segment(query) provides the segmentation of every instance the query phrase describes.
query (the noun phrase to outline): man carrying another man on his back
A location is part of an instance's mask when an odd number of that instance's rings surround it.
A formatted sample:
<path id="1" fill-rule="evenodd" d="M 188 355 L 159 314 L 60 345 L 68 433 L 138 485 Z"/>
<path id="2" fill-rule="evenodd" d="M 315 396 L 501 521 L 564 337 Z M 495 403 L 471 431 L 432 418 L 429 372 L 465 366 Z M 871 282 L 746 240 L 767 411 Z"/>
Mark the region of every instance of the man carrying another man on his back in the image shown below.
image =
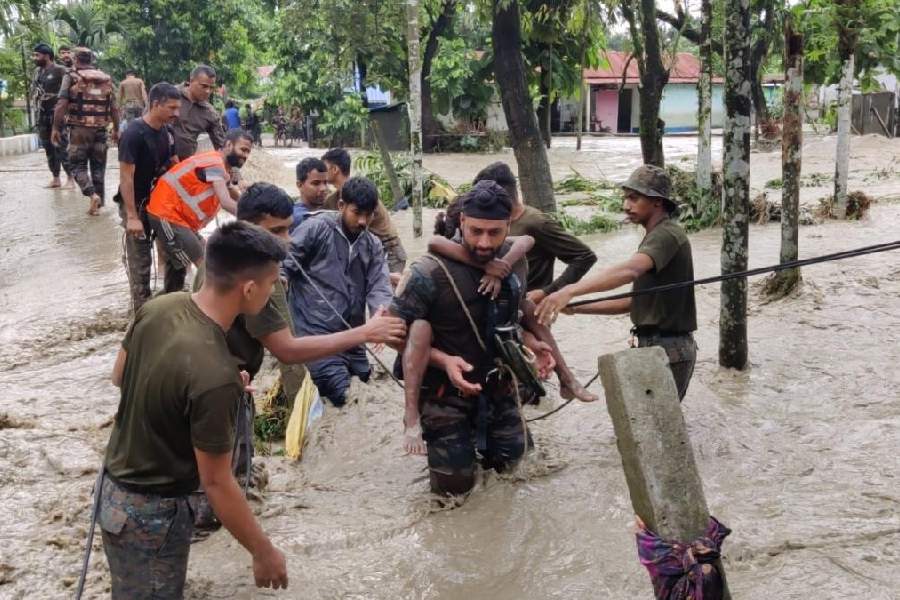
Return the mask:
<path id="1" fill-rule="evenodd" d="M 119 205 L 119 210 L 126 233 L 125 244 L 126 268 L 130 286 L 133 310 L 137 311 L 151 296 L 150 277 L 153 244 L 147 210 L 147 205 L 157 178 L 167 171 L 174 159 L 174 139 L 169 125 L 178 117 L 181 94 L 174 85 L 164 82 L 152 86 L 149 95 L 149 108 L 143 116 L 134 120 L 124 132 L 119 145 L 119 192 L 114 199 Z"/>
<path id="2" fill-rule="evenodd" d="M 225 143 L 225 134 L 218 113 L 208 100 L 216 84 L 216 71 L 208 65 L 199 65 L 191 71 L 189 82 L 181 86 L 182 100 L 179 117 L 173 128 L 175 139 L 175 152 L 181 161 L 196 153 L 200 134 L 207 133 L 215 150 L 221 149 Z"/>
<path id="3" fill-rule="evenodd" d="M 369 230 L 380 239 L 386 255 L 389 273 L 398 274 L 402 272 L 406 264 L 407 256 L 397 231 L 383 202 L 379 198 L 374 212 L 368 226 Z M 349 154 L 344 148 L 333 148 L 325 153 L 321 158 L 327 167 L 327 180 L 336 190 L 326 198 L 324 208 L 328 210 L 336 210 L 341 196 L 342 187 L 350 176 L 351 168 L 351 159 Z"/>
<path id="4" fill-rule="evenodd" d="M 326 212 L 310 217 L 292 233 L 290 251 L 284 266 L 290 288 L 291 314 L 298 334 L 307 336 L 333 333 L 361 325 L 366 321 L 366 306 L 371 316 L 381 315 L 390 303 L 392 294 L 382 243 L 367 228 L 377 205 L 377 190 L 372 182 L 362 177 L 354 177 L 344 182 L 337 212 Z M 363 345 L 358 345 L 344 353 L 308 363 L 307 367 L 321 395 L 337 406 L 344 406 L 352 375 L 366 382 L 371 371 Z"/>
<path id="5" fill-rule="evenodd" d="M 232 169 L 241 168 L 251 151 L 251 138 L 247 132 L 238 129 L 229 131 L 221 150 L 210 151 L 191 156 L 175 165 L 161 177 L 152 192 L 147 209 L 150 225 L 165 247 L 167 266 L 165 273 L 164 293 L 182 290 L 188 269 L 192 264 L 198 266 L 203 262 L 203 241 L 198 232 L 215 217 L 220 207 L 235 215 L 240 191 L 231 182 Z"/>
<path id="6" fill-rule="evenodd" d="M 299 200 L 294 206 L 293 213 L 293 219 L 290 229 L 291 233 L 298 227 L 310 216 L 323 208 L 327 192 L 327 168 L 324 162 L 316 158 L 308 157 L 300 161 L 296 167 L 296 184 L 300 193 Z"/>
<path id="7" fill-rule="evenodd" d="M 111 574 L 112 599 L 182 598 L 193 526 L 188 497 L 201 483 L 219 519 L 252 557 L 254 578 L 258 587 L 287 587 L 288 579 L 285 559 L 262 530 L 231 472 L 236 411 L 246 384 L 227 346 L 226 333 L 239 315 L 257 315 L 268 302 L 285 254 L 283 245 L 267 231 L 242 221 L 224 225 L 211 236 L 207 249 L 206 280 L 199 292 L 170 294 L 147 303 L 135 315 L 116 358 L 112 380 L 122 391 L 104 462 L 105 476 L 98 491 L 100 503 L 98 517 Z"/>
<path id="8" fill-rule="evenodd" d="M 92 66 L 93 57 L 91 49 L 80 47 L 74 50 L 75 66 L 63 79 L 54 115 L 51 141 L 57 145 L 62 143 L 62 127 L 68 127 L 69 135 L 68 158 L 72 174 L 84 196 L 90 198 L 89 215 L 96 216 L 104 203 L 105 191 L 105 176 L 107 153 L 107 127 L 111 122 L 113 126 L 111 137 L 114 144 L 118 141 L 119 118 L 112 81 L 108 74 Z"/>

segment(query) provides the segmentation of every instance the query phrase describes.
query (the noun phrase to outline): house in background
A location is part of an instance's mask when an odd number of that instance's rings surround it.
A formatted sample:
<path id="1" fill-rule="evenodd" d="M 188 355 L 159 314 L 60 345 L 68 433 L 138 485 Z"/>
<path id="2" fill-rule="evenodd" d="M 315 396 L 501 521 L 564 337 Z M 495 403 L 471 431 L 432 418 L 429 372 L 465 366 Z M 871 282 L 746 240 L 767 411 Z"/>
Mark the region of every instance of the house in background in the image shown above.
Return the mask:
<path id="1" fill-rule="evenodd" d="M 608 64 L 605 68 L 584 70 L 583 79 L 590 92 L 585 98 L 585 131 L 619 133 L 638 133 L 640 125 L 639 90 L 640 83 L 638 65 L 634 60 L 628 61 L 628 53 L 608 50 L 605 54 Z M 660 117 L 665 123 L 665 132 L 696 131 L 698 103 L 697 88 L 700 72 L 700 64 L 698 58 L 688 52 L 678 53 L 663 93 L 660 109 Z M 724 120 L 723 79 L 715 76 L 712 83 L 711 124 L 713 128 L 722 127 Z M 561 100 L 559 104 L 558 126 L 555 131 L 573 131 L 577 112 L 577 100 Z"/>

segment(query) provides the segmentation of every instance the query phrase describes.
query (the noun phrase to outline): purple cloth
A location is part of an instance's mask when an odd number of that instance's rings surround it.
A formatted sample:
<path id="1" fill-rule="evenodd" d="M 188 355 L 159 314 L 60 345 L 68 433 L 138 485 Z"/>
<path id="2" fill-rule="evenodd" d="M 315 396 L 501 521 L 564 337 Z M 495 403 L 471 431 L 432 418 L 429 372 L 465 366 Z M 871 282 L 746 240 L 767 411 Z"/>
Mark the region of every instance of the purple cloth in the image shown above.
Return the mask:
<path id="1" fill-rule="evenodd" d="M 711 516 L 704 535 L 688 544 L 664 540 L 643 526 L 636 534 L 639 558 L 648 571 L 652 582 L 657 600 L 721 600 L 723 593 L 723 578 L 714 564 L 720 557 L 720 548 L 723 540 L 732 531 Z"/>

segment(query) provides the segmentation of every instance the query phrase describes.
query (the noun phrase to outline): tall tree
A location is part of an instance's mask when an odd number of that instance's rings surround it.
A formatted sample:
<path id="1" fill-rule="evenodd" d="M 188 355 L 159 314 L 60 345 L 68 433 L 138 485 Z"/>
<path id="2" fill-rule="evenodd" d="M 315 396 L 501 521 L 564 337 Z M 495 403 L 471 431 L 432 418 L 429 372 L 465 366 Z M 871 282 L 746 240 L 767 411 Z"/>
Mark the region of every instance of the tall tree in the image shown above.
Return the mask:
<path id="1" fill-rule="evenodd" d="M 419 44 L 419 0 L 406 0 L 407 39 L 409 70 L 409 93 L 408 106 L 410 125 L 410 141 L 412 160 L 412 185 L 413 231 L 415 237 L 422 237 L 422 204 L 423 186 L 422 163 L 422 133 L 421 112 L 422 108 L 421 75 L 422 65 Z"/>
<path id="2" fill-rule="evenodd" d="M 835 217 L 842 219 L 846 216 L 850 149 L 852 94 L 854 76 L 854 64 L 860 18 L 857 8 L 859 4 L 858 0 L 835 0 L 835 26 L 838 32 L 838 53 L 841 63 L 841 75 L 838 87 L 837 110 L 837 141 L 834 186 Z"/>
<path id="3" fill-rule="evenodd" d="M 659 118 L 660 106 L 664 88 L 669 78 L 669 71 L 665 68 L 659 32 L 656 22 L 656 12 L 655 0 L 621 0 L 621 11 L 628 23 L 633 45 L 633 54 L 638 66 L 641 84 L 639 89 L 640 127 L 640 136 L 643 162 L 664 167 L 664 157 L 662 143 L 664 124 Z"/>
<path id="4" fill-rule="evenodd" d="M 704 203 L 709 201 L 709 195 L 712 189 L 711 136 L 711 106 L 713 63 L 711 32 L 713 14 L 712 14 L 712 0 L 701 0 L 700 53 L 701 72 L 698 82 L 698 148 L 696 178 L 698 188 L 704 196 Z"/>
<path id="5" fill-rule="evenodd" d="M 556 206 L 547 152 L 542 140 L 526 81 L 525 67 L 520 48 L 522 39 L 518 0 L 493 0 L 492 44 L 494 52 L 494 70 L 509 131 L 510 139 L 517 162 L 520 182 L 525 202 L 545 212 L 555 212 Z"/>
<path id="6" fill-rule="evenodd" d="M 803 37 L 795 28 L 794 20 L 791 14 L 787 13 L 784 19 L 784 57 L 785 79 L 783 107 L 782 150 L 782 198 L 780 262 L 785 263 L 799 259 L 799 194 L 801 170 L 802 142 L 803 66 Z M 774 273 L 766 282 L 766 293 L 776 297 L 784 296 L 794 289 L 801 279 L 799 267 Z"/>
<path id="7" fill-rule="evenodd" d="M 749 227 L 749 183 L 751 95 L 750 90 L 750 21 L 749 0 L 726 0 L 726 75 L 725 94 L 726 116 L 724 136 L 724 200 L 723 239 L 721 255 L 722 274 L 727 274 L 746 270 L 748 263 Z M 747 324 L 747 281 L 745 277 L 725 281 L 721 283 L 719 362 L 724 367 L 745 369 L 748 359 Z"/>
<path id="8" fill-rule="evenodd" d="M 436 137 L 441 128 L 434 114 L 432 92 L 432 87 L 430 75 L 433 62 L 438 50 L 440 39 L 450 28 L 457 5 L 457 0 L 441 0 L 439 14 L 432 21 L 426 40 L 424 54 L 422 59 L 421 80 L 422 129 L 423 133 L 423 150 L 429 152 L 434 149 Z"/>

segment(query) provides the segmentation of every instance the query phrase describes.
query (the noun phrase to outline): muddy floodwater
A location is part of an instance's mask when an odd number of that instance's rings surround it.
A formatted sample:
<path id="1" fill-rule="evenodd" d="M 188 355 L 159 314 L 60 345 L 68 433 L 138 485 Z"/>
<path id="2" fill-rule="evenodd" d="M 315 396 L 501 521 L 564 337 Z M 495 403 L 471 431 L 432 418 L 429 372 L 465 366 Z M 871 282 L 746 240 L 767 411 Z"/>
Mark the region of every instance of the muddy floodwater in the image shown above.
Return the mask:
<path id="1" fill-rule="evenodd" d="M 574 404 L 532 427 L 537 447 L 517 474 L 505 477 L 487 475 L 461 507 L 439 508 L 428 493 L 424 459 L 403 456 L 400 446 L 402 395 L 388 378 L 357 391 L 358 403 L 319 421 L 301 463 L 266 456 L 270 484 L 254 507 L 265 529 L 287 556 L 291 583 L 287 592 L 254 589 L 248 554 L 222 531 L 191 548 L 187 598 L 420 599 L 470 600 L 652 598 L 647 576 L 638 562 L 632 529 L 633 515 L 610 420 L 603 403 Z M 804 268 L 802 289 L 789 299 L 766 304 L 753 281 L 749 324 L 752 368 L 742 374 L 717 368 L 718 285 L 697 289 L 699 362 L 683 408 L 712 514 L 734 530 L 724 544 L 725 566 L 736 599 L 896 599 L 900 591 L 900 252 L 887 252 Z M 86 217 L 87 201 L 77 193 L 42 190 L 47 178 L 42 154 L 0 160 L 0 598 L 42 599 L 72 597 L 89 517 L 90 492 L 119 397 L 108 376 L 127 321 L 127 286 L 121 260 L 121 230 L 109 207 L 99 219 Z M 810 226 L 800 229 L 802 257 L 900 239 L 900 204 L 879 201 L 864 221 Z M 626 317 L 562 317 L 553 331 L 582 381 L 594 375 L 598 355 L 626 347 L 629 325 Z M 636 140 L 591 140 L 580 155 L 563 139 L 550 154 L 556 177 L 573 166 L 586 175 L 623 179 L 640 158 Z M 896 171 L 900 142 L 856 137 L 850 189 L 865 189 L 885 198 L 900 193 Z M 493 159 L 514 160 L 509 154 L 427 157 L 425 166 L 460 184 Z M 604 266 L 635 250 L 641 231 L 629 226 L 614 234 L 587 237 Z M 721 231 L 710 230 L 691 236 L 697 277 L 718 273 Z M 777 263 L 780 231 L 778 223 L 751 227 L 751 267 Z M 108 597 L 109 579 L 99 540 L 91 564 L 86 597 Z M 803 168 L 825 171 L 834 148 L 833 137 L 809 140 Z M 778 155 L 753 155 L 754 187 L 780 175 Z M 696 149 L 691 138 L 666 138 L 667 160 L 688 163 Z M 271 164 L 293 163 L 308 150 L 279 150 L 267 159 Z M 530 417 L 560 403 L 554 389 L 542 406 L 527 411 Z M 408 238 L 410 214 L 395 217 Z M 421 251 L 421 242 L 408 241 L 413 254 Z M 110 188 L 119 174 L 112 168 L 107 177 Z M 435 211 L 426 211 L 427 230 Z"/>

